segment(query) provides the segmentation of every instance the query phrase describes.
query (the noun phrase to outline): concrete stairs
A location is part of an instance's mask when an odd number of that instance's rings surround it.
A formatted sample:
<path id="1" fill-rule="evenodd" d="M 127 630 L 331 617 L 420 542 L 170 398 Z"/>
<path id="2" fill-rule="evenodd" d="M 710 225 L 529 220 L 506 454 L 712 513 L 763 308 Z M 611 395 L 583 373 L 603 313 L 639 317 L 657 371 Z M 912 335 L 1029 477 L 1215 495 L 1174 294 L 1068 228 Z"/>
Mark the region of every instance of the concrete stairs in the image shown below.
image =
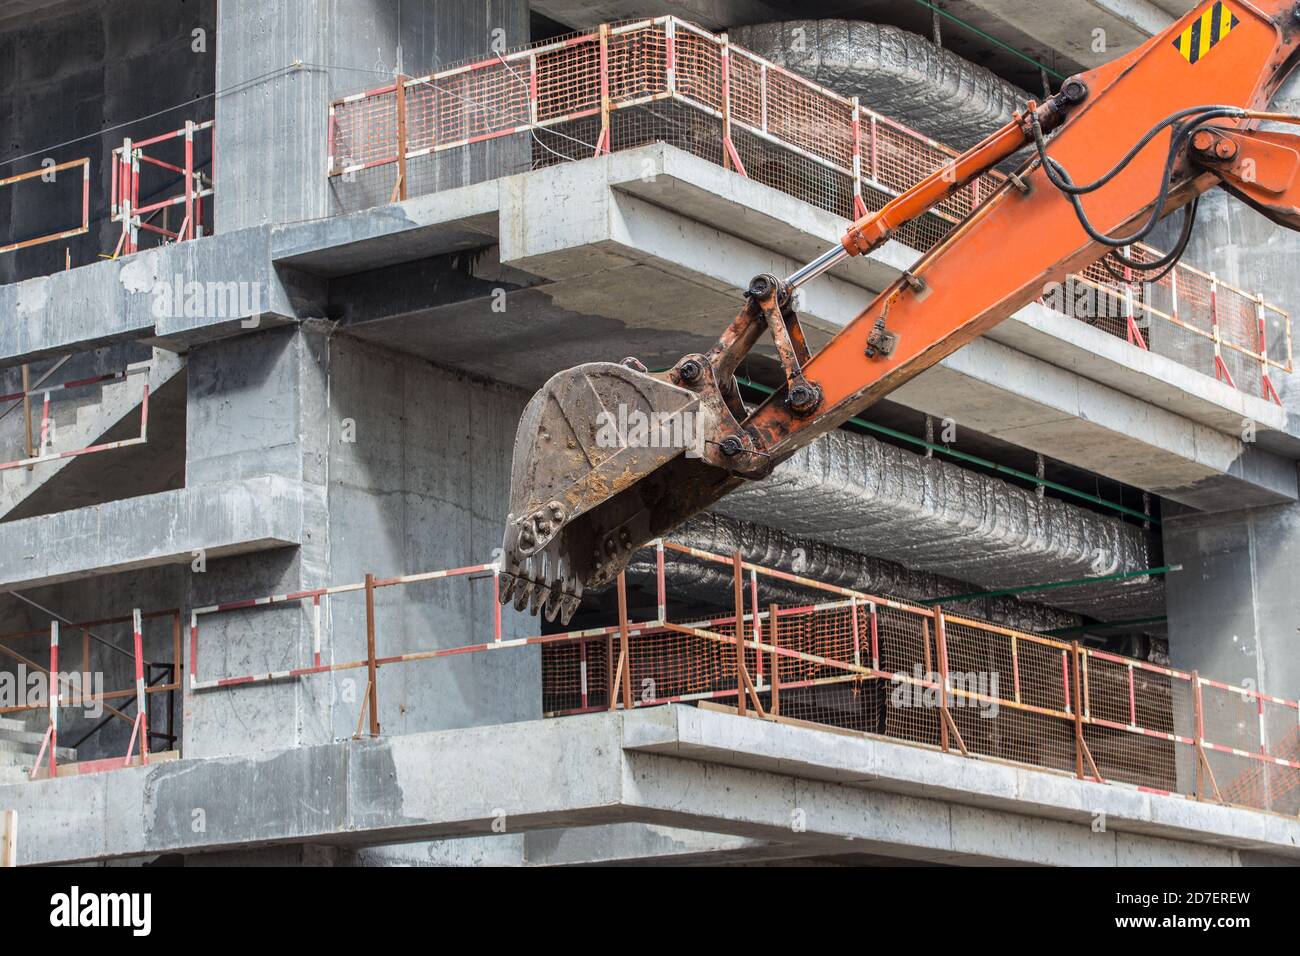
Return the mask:
<path id="1" fill-rule="evenodd" d="M 0 785 L 27 782 L 49 723 L 45 713 L 30 712 L 19 718 L 0 717 Z M 58 747 L 56 755 L 60 762 L 76 761 L 76 751 L 71 748 Z"/>
<path id="2" fill-rule="evenodd" d="M 56 452 L 85 448 L 99 443 L 109 431 L 131 417 L 138 420 L 144 381 L 148 382 L 151 401 L 163 385 L 184 368 L 184 359 L 174 353 L 154 348 L 148 372 L 129 375 L 122 379 L 105 383 L 96 390 L 89 388 L 52 395 L 51 414 L 54 424 L 54 437 L 49 451 Z M 0 472 L 0 518 L 8 514 L 78 459 L 69 458 L 40 463 L 31 468 L 17 468 Z M 39 441 L 41 405 L 39 396 L 33 396 L 34 441 Z M 5 459 L 21 457 L 20 449 L 12 449 Z"/>

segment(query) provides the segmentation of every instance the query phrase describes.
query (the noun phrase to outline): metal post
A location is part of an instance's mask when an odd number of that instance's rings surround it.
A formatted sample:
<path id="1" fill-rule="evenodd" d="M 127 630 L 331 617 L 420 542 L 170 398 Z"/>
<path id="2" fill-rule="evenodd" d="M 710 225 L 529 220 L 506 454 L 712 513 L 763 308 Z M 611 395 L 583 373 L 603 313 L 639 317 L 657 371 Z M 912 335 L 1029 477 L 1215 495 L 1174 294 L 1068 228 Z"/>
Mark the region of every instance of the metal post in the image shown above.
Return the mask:
<path id="1" fill-rule="evenodd" d="M 136 607 L 132 612 L 133 638 L 135 664 L 137 720 L 140 725 L 140 751 L 142 764 L 147 764 L 149 755 L 149 736 L 150 728 L 147 715 L 143 652 L 142 621 L 141 611 Z"/>
<path id="2" fill-rule="evenodd" d="M 776 649 L 779 645 L 778 638 L 779 633 L 778 624 L 778 605 L 774 603 L 769 606 L 769 643 L 773 649 L 771 653 L 771 679 L 770 712 L 774 715 L 780 715 L 779 689 L 780 681 L 779 667 L 780 657 Z"/>
<path id="3" fill-rule="evenodd" d="M 939 672 L 940 730 L 941 746 L 944 751 L 949 750 L 948 723 L 950 719 L 948 709 L 948 674 L 945 647 L 945 643 L 943 639 L 942 612 L 940 607 L 936 606 L 934 610 L 936 654 Z"/>
<path id="4" fill-rule="evenodd" d="M 373 573 L 367 572 L 365 578 L 365 595 L 367 642 L 367 663 L 369 683 L 368 689 L 370 737 L 379 737 L 380 731 L 377 708 L 377 677 L 375 611 L 374 606 L 375 579 Z"/>
<path id="5" fill-rule="evenodd" d="M 599 27 L 599 73 L 601 130 L 594 155 L 598 156 L 610 152 L 610 118 L 611 104 L 610 99 L 608 46 L 609 38 L 609 24 L 603 22 Z"/>
<path id="6" fill-rule="evenodd" d="M 194 213 L 195 187 L 193 141 L 193 122 L 187 119 L 185 125 L 185 225 L 183 239 L 193 239 L 195 235 Z"/>
<path id="7" fill-rule="evenodd" d="M 630 641 L 625 572 L 620 572 L 617 581 L 617 591 L 620 643 L 620 680 L 622 687 L 622 701 L 624 709 L 628 711 L 633 710 L 633 702 L 630 667 Z"/>
<path id="8" fill-rule="evenodd" d="M 756 672 L 755 679 L 758 685 L 762 685 L 764 666 L 764 657 L 757 647 L 762 641 L 762 633 L 760 611 L 758 601 L 757 571 L 751 568 L 749 579 L 750 583 L 752 620 L 752 634 L 753 640 L 756 645 Z"/>
<path id="9" fill-rule="evenodd" d="M 675 46 L 675 29 L 676 19 L 668 16 L 665 23 L 665 54 L 666 60 L 665 75 L 666 92 L 671 96 L 676 94 Z"/>
<path id="10" fill-rule="evenodd" d="M 724 167 L 732 169 L 741 175 L 748 177 L 745 168 L 735 148 L 732 133 L 731 115 L 730 46 L 727 34 L 722 34 L 720 38 L 722 121 L 723 125 Z"/>
<path id="11" fill-rule="evenodd" d="M 29 392 L 30 386 L 30 373 L 29 364 L 23 363 L 22 368 L 23 407 L 25 422 L 25 457 L 30 458 L 35 457 L 33 446 L 33 428 L 31 410 L 31 404 Z M 34 465 L 27 465 L 29 471 L 33 470 Z"/>
<path id="12" fill-rule="evenodd" d="M 57 776 L 57 755 L 58 709 L 60 694 L 60 688 L 58 680 L 58 660 L 60 625 L 58 620 L 52 620 L 51 624 L 50 647 L 50 661 L 48 679 L 50 749 L 48 759 L 51 779 Z"/>
<path id="13" fill-rule="evenodd" d="M 17 866 L 18 815 L 16 810 L 5 810 L 0 812 L 0 868 Z"/>
<path id="14" fill-rule="evenodd" d="M 874 602 L 869 605 L 870 615 L 870 632 L 872 659 L 872 668 L 876 671 L 880 671 L 880 657 L 878 631 L 878 620 L 877 607 Z"/>
<path id="15" fill-rule="evenodd" d="M 120 202 L 122 229 L 122 238 L 121 243 L 123 253 L 128 254 L 134 251 L 131 245 L 131 221 L 133 213 L 133 194 L 132 163 L 133 151 L 130 137 L 124 139 L 121 156 L 120 193 Z"/>
<path id="16" fill-rule="evenodd" d="M 667 622 L 666 599 L 665 552 L 663 539 L 659 539 L 656 544 L 656 571 L 657 603 L 657 618 L 660 623 Z M 670 18 L 669 24 L 673 23 Z"/>
<path id="17" fill-rule="evenodd" d="M 742 717 L 747 715 L 746 691 L 744 677 L 745 661 L 744 628 L 743 563 L 740 551 L 736 550 L 733 554 L 733 575 L 735 618 L 736 682 L 737 690 L 737 710 Z"/>
<path id="18" fill-rule="evenodd" d="M 868 214 L 862 195 L 862 141 L 860 116 L 861 110 L 859 97 L 855 96 L 852 99 L 853 177 L 853 218 L 860 218 Z"/>
<path id="19" fill-rule="evenodd" d="M 1080 643 L 1076 640 L 1072 645 L 1072 651 L 1075 693 L 1074 722 L 1074 729 L 1076 756 L 1076 772 L 1079 779 L 1085 779 L 1084 764 L 1085 742 L 1083 732 L 1083 718 L 1082 685 L 1080 667 Z"/>
<path id="20" fill-rule="evenodd" d="M 398 174 L 398 197 L 400 201 L 408 198 L 407 147 L 406 82 L 407 78 L 405 74 L 398 73 L 395 80 L 396 94 L 397 144 Z"/>

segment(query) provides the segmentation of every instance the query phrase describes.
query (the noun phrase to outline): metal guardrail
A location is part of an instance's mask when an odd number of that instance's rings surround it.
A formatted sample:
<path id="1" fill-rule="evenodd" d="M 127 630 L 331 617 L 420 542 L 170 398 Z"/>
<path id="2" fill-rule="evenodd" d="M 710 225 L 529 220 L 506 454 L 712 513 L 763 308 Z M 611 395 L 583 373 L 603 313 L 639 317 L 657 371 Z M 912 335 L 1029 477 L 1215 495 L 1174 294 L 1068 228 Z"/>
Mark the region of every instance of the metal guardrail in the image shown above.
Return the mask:
<path id="1" fill-rule="evenodd" d="M 337 100 L 330 105 L 328 176 L 345 177 L 384 166 L 397 166 L 392 200 L 440 189 L 439 176 L 416 168 L 423 160 L 482 142 L 521 134 L 531 137 L 531 166 L 538 167 L 664 141 L 848 219 L 878 208 L 958 156 L 951 148 L 743 49 L 718 36 L 670 16 L 609 26 L 417 77 L 398 76 L 389 84 Z M 1281 404 L 1271 373 L 1293 371 L 1290 316 L 1276 305 L 1183 264 L 1158 283 L 1120 281 L 1099 262 L 1045 293 L 1044 304 L 1142 348 L 1168 357 L 1249 393 Z M 995 170 L 971 183 L 920 220 L 902 229 L 897 239 L 919 250 L 929 250 L 1003 183 L 1005 176 Z M 1152 262 L 1163 254 L 1146 245 L 1133 245 L 1129 257 Z"/>
<path id="2" fill-rule="evenodd" d="M 1300 814 L 1300 704 L 1165 667 L 900 601 L 875 596 L 669 542 L 654 544 L 657 606 L 654 620 L 629 621 L 625 579 L 618 579 L 618 624 L 503 640 L 500 606 L 493 601 L 492 640 L 388 655 L 382 651 L 386 614 L 408 615 L 408 607 L 375 609 L 377 591 L 439 581 L 489 581 L 495 598 L 498 569 L 490 564 L 423 573 L 224 603 L 196 609 L 191 613 L 190 693 L 308 679 L 317 674 L 366 670 L 367 682 L 356 726 L 359 736 L 369 716 L 370 735 L 378 735 L 379 673 L 384 667 L 539 646 L 542 708 L 546 717 L 683 702 L 719 702 L 760 718 L 872 735 L 958 754 L 1007 761 L 1102 782 L 1287 814 Z M 199 679 L 199 619 L 215 614 L 252 613 L 293 604 L 309 605 L 313 627 L 312 663 L 292 669 Z M 668 554 L 730 570 L 735 613 L 703 620 L 674 620 L 664 570 Z M 331 601 L 345 594 L 364 595 L 367 657 L 336 663 L 321 661 L 323 614 Z M 809 604 L 784 607 L 762 601 L 764 589 L 774 582 L 807 590 Z M 239 621 L 239 627 L 257 627 L 256 616 Z"/>
<path id="3" fill-rule="evenodd" d="M 151 739 L 171 739 L 172 716 L 168 713 L 168 733 L 154 732 L 147 700 L 151 694 L 168 693 L 170 702 L 181 687 L 178 677 L 182 662 L 182 621 L 180 609 L 144 613 L 134 608 L 128 616 L 73 623 L 54 617 L 48 627 L 0 634 L 0 654 L 13 660 L 33 674 L 45 674 L 45 703 L 25 703 L 0 706 L 0 716 L 43 709 L 48 713 L 48 725 L 31 773 L 31 779 L 61 775 L 57 758 L 60 709 L 100 705 L 113 717 L 131 724 L 132 730 L 125 756 L 80 762 L 63 771 L 84 774 L 149 763 Z M 135 684 L 127 689 L 95 692 L 79 679 L 74 681 L 60 665 L 60 646 L 66 637 L 81 634 L 80 679 L 98 672 L 92 663 L 92 646 L 102 646 L 133 660 Z M 165 664 L 152 664 L 144 659 L 144 629 L 154 622 L 169 624 L 173 659 Z M 46 637 L 49 650 L 48 667 L 12 648 L 12 643 Z M 102 635 L 128 627 L 132 650 L 126 651 Z M 145 680 L 145 668 L 164 667 L 172 677 L 164 683 Z M 125 699 L 136 704 L 134 717 L 106 702 Z M 102 721 L 92 732 L 100 731 L 105 725 Z"/>
<path id="4" fill-rule="evenodd" d="M 84 234 L 89 231 L 90 215 L 90 159 L 86 157 L 34 170 L 0 179 L 0 188 L 8 187 L 38 179 L 44 183 L 57 182 L 59 172 L 80 167 L 81 171 L 80 181 L 81 217 L 80 223 L 66 229 L 22 240 L 17 240 L 0 246 L 0 254 L 16 251 Z"/>

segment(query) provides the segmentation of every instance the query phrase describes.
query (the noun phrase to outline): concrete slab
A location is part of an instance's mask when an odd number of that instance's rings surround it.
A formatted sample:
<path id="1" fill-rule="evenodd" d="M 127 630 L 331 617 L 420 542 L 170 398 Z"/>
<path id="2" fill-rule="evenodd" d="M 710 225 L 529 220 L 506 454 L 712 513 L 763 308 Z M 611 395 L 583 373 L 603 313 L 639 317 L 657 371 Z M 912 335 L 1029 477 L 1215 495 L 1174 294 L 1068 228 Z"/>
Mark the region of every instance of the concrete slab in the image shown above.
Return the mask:
<path id="1" fill-rule="evenodd" d="M 300 483 L 276 475 L 247 480 L 205 484 L 58 513 L 0 524 L 0 588 L 21 589 L 193 559 L 193 553 L 202 548 L 211 559 L 301 544 L 303 528 L 303 493 Z"/>
<path id="2" fill-rule="evenodd" d="M 817 853 L 846 851 L 945 863 L 1005 862 L 1049 864 L 1164 862 L 1186 865 L 1238 865 L 1243 851 L 1274 860 L 1300 860 L 1300 821 L 1079 781 L 1038 771 L 971 760 L 891 743 L 675 706 L 623 714 L 602 714 L 294 748 L 245 756 L 185 760 L 78 777 L 0 787 L 0 809 L 18 809 L 26 834 L 20 862 L 28 864 L 139 856 L 162 850 L 200 852 L 307 843 L 363 846 L 564 828 L 641 824 L 776 843 Z M 727 841 L 733 850 L 751 850 L 752 844 Z M 556 862 L 578 858 L 558 852 Z"/>

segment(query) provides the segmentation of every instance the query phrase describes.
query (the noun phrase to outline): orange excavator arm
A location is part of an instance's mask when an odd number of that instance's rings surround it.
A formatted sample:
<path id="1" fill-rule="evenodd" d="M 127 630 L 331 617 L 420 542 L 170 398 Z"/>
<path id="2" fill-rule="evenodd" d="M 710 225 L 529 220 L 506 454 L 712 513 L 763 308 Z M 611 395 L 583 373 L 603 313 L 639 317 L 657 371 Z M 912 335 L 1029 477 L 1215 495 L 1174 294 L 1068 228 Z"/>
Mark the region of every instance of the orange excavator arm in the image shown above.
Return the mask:
<path id="1" fill-rule="evenodd" d="M 1164 33 L 1104 67 L 1071 78 L 1044 105 L 1031 104 L 1007 126 L 847 230 L 841 243 L 784 280 L 767 274 L 754 279 L 736 318 L 709 352 L 684 356 L 667 372 L 652 375 L 638 362 L 594 363 L 559 373 L 530 401 L 519 426 L 503 555 L 501 600 L 568 621 L 586 589 L 610 583 L 636 550 L 747 481 L 763 479 L 775 465 L 1043 295 L 1046 286 L 1142 239 L 1168 214 L 1183 208 L 1188 227 L 1200 194 L 1219 185 L 1282 225 L 1300 229 L 1300 136 L 1259 129 L 1267 121 L 1298 123 L 1300 119 L 1263 112 L 1300 57 L 1300 4 L 1295 0 L 1207 0 Z M 809 353 L 794 307 L 796 290 L 848 257 L 868 253 L 950 196 L 1028 146 L 1031 157 L 978 208 L 814 355 Z M 752 412 L 741 400 L 733 372 L 765 332 L 771 334 L 785 373 L 785 384 Z"/>

